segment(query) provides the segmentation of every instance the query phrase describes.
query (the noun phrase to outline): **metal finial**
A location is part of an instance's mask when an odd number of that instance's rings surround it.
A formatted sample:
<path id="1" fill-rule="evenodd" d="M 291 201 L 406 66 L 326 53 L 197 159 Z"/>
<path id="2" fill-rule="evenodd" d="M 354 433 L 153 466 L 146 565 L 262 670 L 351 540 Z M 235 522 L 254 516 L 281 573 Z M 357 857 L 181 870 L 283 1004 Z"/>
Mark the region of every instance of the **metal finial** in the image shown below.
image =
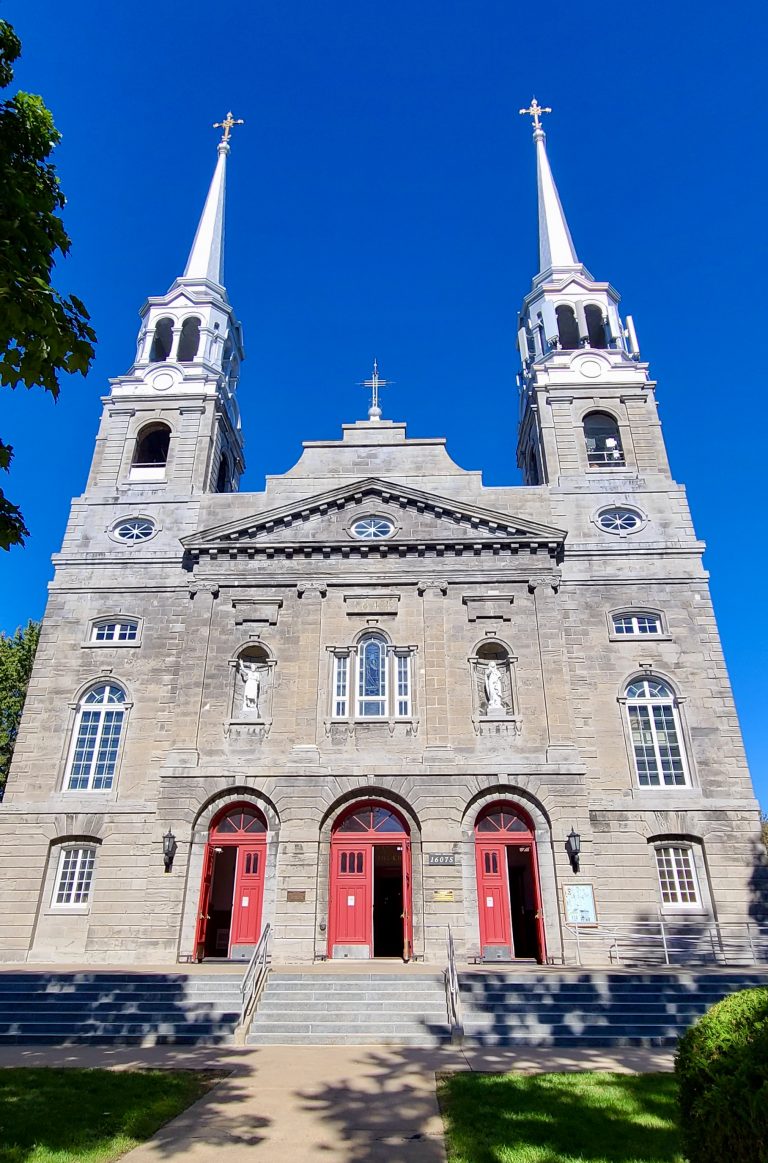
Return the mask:
<path id="1" fill-rule="evenodd" d="M 230 110 L 223 121 L 218 123 L 213 123 L 213 128 L 222 128 L 224 131 L 220 143 L 228 143 L 230 138 L 231 131 L 234 126 L 244 124 L 244 119 L 234 119 Z"/>
<path id="2" fill-rule="evenodd" d="M 519 109 L 520 115 L 528 115 L 532 117 L 533 123 L 534 134 L 539 131 L 543 132 L 541 122 L 541 115 L 553 112 L 550 107 L 544 107 L 540 106 L 536 98 L 533 97 L 529 108 Z"/>
<path id="3" fill-rule="evenodd" d="M 390 385 L 395 381 L 389 381 L 379 376 L 377 360 L 374 359 L 372 376 L 370 378 L 360 382 L 359 385 L 371 390 L 371 404 L 369 408 L 368 416 L 369 420 L 376 421 L 381 418 L 381 409 L 379 405 L 379 389 Z"/>

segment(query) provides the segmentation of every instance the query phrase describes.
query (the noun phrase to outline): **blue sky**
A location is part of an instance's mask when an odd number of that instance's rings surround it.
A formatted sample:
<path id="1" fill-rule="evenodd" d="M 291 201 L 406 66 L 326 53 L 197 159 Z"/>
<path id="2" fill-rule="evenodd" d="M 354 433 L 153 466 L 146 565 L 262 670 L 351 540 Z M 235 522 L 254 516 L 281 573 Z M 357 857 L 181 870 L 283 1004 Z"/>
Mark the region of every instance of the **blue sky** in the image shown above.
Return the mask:
<path id="1" fill-rule="evenodd" d="M 27 0 L 0 8 L 23 39 L 17 85 L 44 95 L 65 138 L 56 153 L 73 247 L 57 278 L 87 302 L 100 340 L 93 372 L 65 384 L 57 405 L 41 392 L 0 394 L 0 431 L 17 449 L 8 491 L 23 507 L 32 535 L 26 547 L 0 557 L 0 626 L 8 629 L 43 612 L 52 552 L 58 550 L 71 497 L 83 489 L 107 378 L 127 371 L 133 357 L 140 304 L 148 294 L 163 293 L 182 269 L 215 160 L 214 122 L 230 108 L 248 123 L 235 134 L 229 181 L 227 279 L 230 297 L 244 324 L 247 356 L 240 390 L 248 466 L 244 488 L 261 489 L 265 472 L 282 472 L 296 460 L 301 440 L 337 436 L 340 424 L 364 415 L 363 379 L 376 353 L 382 373 L 396 381 L 384 402 L 385 416 L 408 421 L 411 435 L 445 435 L 458 464 L 483 470 L 486 484 L 515 483 L 515 315 L 536 268 L 534 160 L 528 121 L 516 113 L 533 95 L 555 109 L 547 124 L 550 156 L 580 257 L 596 277 L 612 281 L 635 319 L 643 353 L 659 383 L 660 408 L 675 478 L 687 484 L 697 530 L 707 542 L 715 603 L 758 792 L 768 806 L 768 744 L 765 730 L 767 633 L 762 594 L 763 500 L 765 358 L 761 282 L 765 266 L 765 9 L 756 3 L 680 5 L 524 5 L 501 0 L 294 1 L 291 5 L 235 0 L 225 6 L 158 0 L 149 8 L 90 0 Z"/>

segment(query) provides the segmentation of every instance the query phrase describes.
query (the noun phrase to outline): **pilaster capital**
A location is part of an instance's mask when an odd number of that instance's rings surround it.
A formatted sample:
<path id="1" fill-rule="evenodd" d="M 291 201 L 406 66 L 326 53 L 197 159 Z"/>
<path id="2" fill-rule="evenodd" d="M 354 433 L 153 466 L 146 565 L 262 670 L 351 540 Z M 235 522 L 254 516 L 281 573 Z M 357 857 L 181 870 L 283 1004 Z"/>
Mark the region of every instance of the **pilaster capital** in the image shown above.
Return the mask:
<path id="1" fill-rule="evenodd" d="M 534 575 L 529 578 L 527 583 L 530 592 L 535 592 L 538 586 L 550 586 L 555 594 L 559 591 L 562 574 L 558 571 L 551 572 Z"/>
<path id="2" fill-rule="evenodd" d="M 429 592 L 438 593 L 446 597 L 448 590 L 448 583 L 446 579 L 437 578 L 433 579 L 422 580 L 417 583 L 417 593 L 423 597 L 425 593 Z"/>
<path id="3" fill-rule="evenodd" d="M 192 599 L 199 593 L 209 593 L 214 600 L 219 594 L 220 586 L 217 582 L 194 579 L 189 581 L 188 586 L 189 597 Z"/>

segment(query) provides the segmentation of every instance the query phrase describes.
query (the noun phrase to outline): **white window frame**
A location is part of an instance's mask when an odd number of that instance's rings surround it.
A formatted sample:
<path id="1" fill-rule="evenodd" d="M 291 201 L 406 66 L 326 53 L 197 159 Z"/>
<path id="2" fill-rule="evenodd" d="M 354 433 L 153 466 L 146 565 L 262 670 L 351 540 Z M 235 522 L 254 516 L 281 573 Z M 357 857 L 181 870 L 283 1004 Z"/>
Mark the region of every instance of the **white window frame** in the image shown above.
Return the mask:
<path id="1" fill-rule="evenodd" d="M 56 910 L 69 910 L 84 911 L 90 907 L 95 871 L 97 844 L 69 844 L 61 845 L 53 886 L 50 907 Z M 66 869 L 69 886 L 68 899 L 59 900 Z M 81 894 L 85 883 L 85 895 L 79 900 L 72 899 L 78 888 Z M 74 854 L 74 867 L 70 871 L 71 859 Z"/>
<path id="2" fill-rule="evenodd" d="M 654 846 L 654 854 L 656 866 L 657 880 L 662 910 L 671 911 L 702 912 L 705 908 L 702 898 L 700 883 L 696 867 L 696 860 L 694 846 L 682 841 L 670 840 L 658 842 Z M 674 901 L 664 900 L 664 885 L 662 879 L 661 860 L 666 853 L 671 853 L 669 868 L 672 875 L 671 880 L 676 896 Z M 689 879 L 693 886 L 694 900 L 685 901 L 680 899 L 681 891 L 688 892 L 688 888 L 682 888 L 681 870 L 678 865 L 677 854 L 685 854 L 688 867 Z"/>
<path id="3" fill-rule="evenodd" d="M 114 790 L 125 737 L 128 713 L 131 706 L 123 686 L 109 677 L 89 685 L 74 706 L 75 714 L 72 727 L 70 744 L 64 773 L 63 790 L 68 793 L 78 794 L 108 794 Z M 92 714 L 95 709 L 100 712 L 93 741 L 92 752 L 85 786 L 71 786 L 72 779 L 82 780 L 83 774 L 74 776 L 73 771 L 79 746 L 84 714 Z M 111 770 L 107 777 L 98 775 L 96 770 L 104 737 L 105 717 L 110 708 L 121 711 L 120 729 Z M 87 703 L 88 696 L 101 687 L 111 687 L 121 690 L 123 697 L 121 702 Z M 94 788 L 94 780 L 108 778 L 109 782 Z"/>
<path id="4" fill-rule="evenodd" d="M 668 681 L 657 676 L 643 675 L 629 680 L 625 685 L 623 698 L 619 701 L 624 704 L 628 743 L 636 784 L 642 790 L 681 790 L 692 786 L 691 771 L 689 766 L 687 741 L 679 711 L 679 701 Z M 664 778 L 662 747 L 654 708 L 670 708 L 678 746 L 683 780 L 668 782 Z M 633 718 L 640 723 L 643 730 L 650 730 L 652 751 L 659 782 L 644 782 L 641 776 L 633 729 Z M 639 682 L 662 683 L 670 692 L 669 696 L 649 695 L 642 697 L 632 697 L 627 694 L 629 687 Z M 641 715 L 632 716 L 632 709 L 646 709 L 645 723 Z"/>
<path id="5" fill-rule="evenodd" d="M 644 640 L 672 640 L 668 632 L 664 616 L 660 611 L 649 608 L 623 608 L 609 611 L 607 612 L 609 636 L 611 641 Z M 640 631 L 638 624 L 638 619 L 654 618 L 658 628 L 654 631 Z M 621 632 L 616 629 L 616 619 L 630 619 L 633 623 L 633 627 L 630 632 Z"/>
<path id="6" fill-rule="evenodd" d="M 355 646 L 332 649 L 331 690 L 331 722 L 382 723 L 414 720 L 413 647 L 394 647 L 383 634 L 372 631 L 362 636 Z M 361 672 L 364 644 L 372 637 L 380 638 L 384 652 L 384 695 L 366 697 L 361 695 Z M 363 714 L 361 703 L 381 701 L 382 707 L 381 714 Z"/>
<path id="7" fill-rule="evenodd" d="M 86 641 L 82 644 L 89 647 L 104 648 L 134 648 L 140 646 L 143 628 L 142 619 L 131 615 L 116 614 L 103 616 L 92 620 L 88 625 Z M 125 627 L 133 627 L 135 631 L 135 636 L 131 638 L 114 637 L 101 639 L 97 638 L 98 630 L 109 626 L 116 626 L 118 635 Z"/>

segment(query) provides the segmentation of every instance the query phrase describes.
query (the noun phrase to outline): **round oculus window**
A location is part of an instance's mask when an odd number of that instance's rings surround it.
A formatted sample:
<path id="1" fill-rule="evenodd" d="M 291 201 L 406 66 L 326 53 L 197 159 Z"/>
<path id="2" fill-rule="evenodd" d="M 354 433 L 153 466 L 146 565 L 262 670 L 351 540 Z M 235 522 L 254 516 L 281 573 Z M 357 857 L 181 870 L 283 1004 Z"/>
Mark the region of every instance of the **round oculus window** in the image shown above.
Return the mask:
<path id="1" fill-rule="evenodd" d="M 370 516 L 358 520 L 352 525 L 351 530 L 353 536 L 359 539 L 372 540 L 387 538 L 394 532 L 395 527 L 393 522 L 386 517 Z"/>
<path id="2" fill-rule="evenodd" d="M 597 523 L 600 528 L 608 532 L 623 534 L 636 531 L 643 525 L 643 519 L 637 511 L 628 508 L 618 507 L 601 510 L 597 518 Z"/>
<path id="3" fill-rule="evenodd" d="M 132 544 L 146 540 L 153 536 L 156 530 L 154 522 L 146 518 L 135 518 L 120 522 L 113 528 L 113 535 L 120 541 Z"/>

